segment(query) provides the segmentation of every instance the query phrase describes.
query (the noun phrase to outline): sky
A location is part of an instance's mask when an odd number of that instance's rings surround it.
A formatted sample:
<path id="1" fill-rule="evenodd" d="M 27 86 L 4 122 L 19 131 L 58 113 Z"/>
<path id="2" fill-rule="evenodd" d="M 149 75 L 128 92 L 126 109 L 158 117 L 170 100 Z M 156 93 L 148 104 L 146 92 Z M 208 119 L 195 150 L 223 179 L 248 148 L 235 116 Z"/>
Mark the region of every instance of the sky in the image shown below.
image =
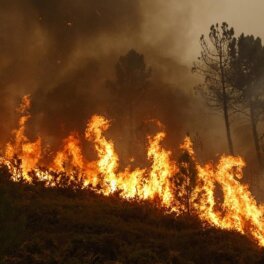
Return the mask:
<path id="1" fill-rule="evenodd" d="M 208 33 L 210 25 L 216 23 L 226 22 L 235 29 L 237 36 L 243 32 L 246 34 L 258 36 L 264 39 L 264 31 L 263 27 L 264 23 L 264 15 L 263 17 L 264 3 L 262 0 L 223 0 L 219 1 L 215 0 L 203 0 L 199 1 L 192 1 L 191 6 L 191 13 L 186 20 L 189 20 L 189 32 L 188 32 L 190 41 L 186 53 L 184 53 L 182 59 L 188 63 L 190 63 L 199 51 L 199 35 Z M 180 1 L 172 1 L 176 5 Z"/>

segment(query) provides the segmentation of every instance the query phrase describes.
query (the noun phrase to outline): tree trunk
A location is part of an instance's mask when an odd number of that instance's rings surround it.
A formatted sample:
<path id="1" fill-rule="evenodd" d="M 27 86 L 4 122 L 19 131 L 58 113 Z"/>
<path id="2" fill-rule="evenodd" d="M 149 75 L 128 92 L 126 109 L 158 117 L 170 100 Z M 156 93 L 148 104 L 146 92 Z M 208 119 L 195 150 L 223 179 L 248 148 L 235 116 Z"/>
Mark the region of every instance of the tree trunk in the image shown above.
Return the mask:
<path id="1" fill-rule="evenodd" d="M 261 151 L 259 142 L 259 138 L 257 128 L 257 122 L 255 117 L 253 104 L 251 100 L 250 102 L 250 115 L 252 130 L 253 136 L 255 147 L 257 159 L 260 166 L 262 169 L 263 163 L 262 165 Z"/>
<path id="2" fill-rule="evenodd" d="M 224 98 L 223 106 L 224 110 L 224 117 L 226 130 L 227 136 L 228 145 L 229 149 L 229 153 L 232 155 L 234 155 L 233 144 L 231 134 L 230 124 L 229 120 L 228 109 L 227 105 L 226 98 Z"/>
<path id="3" fill-rule="evenodd" d="M 129 104 L 129 147 L 128 152 L 129 158 L 131 158 L 133 154 L 133 150 L 134 134 L 134 116 L 133 105 L 131 101 Z"/>
<path id="4" fill-rule="evenodd" d="M 222 47 L 220 42 L 219 59 L 220 63 L 221 79 L 222 88 L 223 98 L 223 107 L 225 124 L 227 136 L 228 145 L 229 149 L 229 153 L 232 155 L 234 155 L 233 143 L 232 141 L 230 125 L 228 110 L 228 104 L 227 100 L 228 100 L 226 92 L 226 84 L 224 68 L 223 61 Z"/>

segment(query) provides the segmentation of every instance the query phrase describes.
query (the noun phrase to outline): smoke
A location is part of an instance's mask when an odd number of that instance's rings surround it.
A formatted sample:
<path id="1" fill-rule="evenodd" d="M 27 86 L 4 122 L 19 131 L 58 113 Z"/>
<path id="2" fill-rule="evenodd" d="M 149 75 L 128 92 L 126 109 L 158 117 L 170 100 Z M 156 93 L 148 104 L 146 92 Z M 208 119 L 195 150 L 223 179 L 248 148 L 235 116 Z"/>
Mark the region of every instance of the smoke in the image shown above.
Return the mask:
<path id="1" fill-rule="evenodd" d="M 147 119 L 159 118 L 167 127 L 170 145 L 176 146 L 187 132 L 201 140 L 206 145 L 210 145 L 205 150 L 201 148 L 201 152 L 211 154 L 226 149 L 225 137 L 222 123 L 208 112 L 198 97 L 194 95 L 192 88 L 196 82 L 190 71 L 191 63 L 199 53 L 198 41 L 200 34 L 207 32 L 210 24 L 216 22 L 213 18 L 208 23 L 203 16 L 206 12 L 206 7 L 214 11 L 218 8 L 204 0 L 197 5 L 190 0 L 182 2 L 151 0 L 59 0 L 55 1 L 31 0 L 0 0 L 0 80 L 1 90 L 0 119 L 1 143 L 5 142 L 16 125 L 17 118 L 15 109 L 24 94 L 32 94 L 32 116 L 27 133 L 32 139 L 39 135 L 49 144 L 58 145 L 73 129 L 83 133 L 88 118 L 95 113 L 104 114 L 111 118 L 109 108 L 114 98 L 105 85 L 106 80 L 115 78 L 115 65 L 119 57 L 125 54 L 132 48 L 143 54 L 147 65 L 152 67 L 152 86 L 144 100 L 139 103 L 136 114 L 136 130 L 140 130 L 141 124 Z M 118 140 L 126 136 L 113 132 Z M 117 120 L 113 122 L 113 127 L 118 131 Z"/>

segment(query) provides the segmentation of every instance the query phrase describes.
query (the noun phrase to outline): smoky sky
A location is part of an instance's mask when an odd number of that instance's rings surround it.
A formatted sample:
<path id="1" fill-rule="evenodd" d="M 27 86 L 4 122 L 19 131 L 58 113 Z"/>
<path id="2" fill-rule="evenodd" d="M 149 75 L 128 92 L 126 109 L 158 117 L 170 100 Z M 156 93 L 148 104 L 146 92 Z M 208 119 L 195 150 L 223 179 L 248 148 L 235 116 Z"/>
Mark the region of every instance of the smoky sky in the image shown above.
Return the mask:
<path id="1" fill-rule="evenodd" d="M 128 0 L 44 0 L 0 0 L 0 94 L 1 98 L 0 111 L 0 127 L 2 144 L 9 138 L 11 130 L 16 127 L 17 117 L 16 108 L 22 95 L 31 94 L 32 101 L 31 118 L 27 132 L 31 139 L 39 135 L 49 143 L 58 143 L 73 130 L 83 133 L 88 119 L 94 113 L 104 114 L 110 118 L 117 117 L 111 115 L 111 104 L 114 99 L 105 84 L 107 80 L 115 80 L 115 65 L 120 56 L 125 55 L 130 49 L 134 49 L 145 56 L 146 64 L 152 67 L 151 89 L 147 92 L 148 97 L 139 103 L 137 110 L 137 128 L 146 119 L 158 118 L 167 126 L 171 144 L 178 144 L 187 132 L 202 138 L 205 145 L 211 145 L 206 150 L 211 154 L 226 150 L 222 119 L 212 114 L 194 94 L 193 87 L 198 79 L 191 74 L 191 63 L 199 54 L 199 36 L 207 31 L 213 22 L 229 20 L 239 26 L 237 12 L 234 5 L 229 11 L 227 0 L 217 4 L 207 0 L 200 1 L 198 5 L 192 1 Z M 126 138 L 115 132 L 116 138 Z M 118 131 L 118 125 L 113 122 L 113 127 Z M 247 9 L 242 4 L 243 10 Z M 241 25 L 239 31 L 243 30 Z"/>

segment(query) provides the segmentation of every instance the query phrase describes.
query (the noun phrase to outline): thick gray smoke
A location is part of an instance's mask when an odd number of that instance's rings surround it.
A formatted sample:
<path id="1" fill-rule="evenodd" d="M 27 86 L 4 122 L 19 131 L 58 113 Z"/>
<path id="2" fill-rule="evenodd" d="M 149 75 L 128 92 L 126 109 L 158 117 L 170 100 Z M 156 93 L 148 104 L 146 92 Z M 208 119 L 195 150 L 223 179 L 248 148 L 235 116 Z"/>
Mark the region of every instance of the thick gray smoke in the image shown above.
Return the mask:
<path id="1" fill-rule="evenodd" d="M 192 90 L 195 80 L 190 71 L 190 61 L 196 59 L 188 55 L 191 49 L 199 50 L 198 38 L 203 32 L 194 27 L 194 17 L 200 17 L 203 7 L 197 14 L 197 6 L 191 1 L 127 0 L 44 0 L 0 0 L 0 118 L 1 143 L 5 143 L 10 135 L 10 131 L 15 128 L 17 119 L 15 110 L 20 98 L 26 94 L 32 94 L 32 118 L 27 132 L 30 137 L 42 136 L 47 143 L 57 145 L 73 130 L 83 133 L 88 118 L 96 112 L 112 118 L 109 110 L 113 97 L 105 85 L 106 80 L 114 78 L 115 65 L 120 56 L 125 54 L 132 48 L 145 55 L 145 62 L 153 69 L 151 81 L 152 85 L 145 98 L 138 106 L 136 113 L 137 118 L 136 127 L 139 131 L 145 119 L 158 118 L 166 125 L 169 137 L 168 142 L 174 149 L 188 131 L 197 140 L 201 156 L 208 157 L 216 152 L 225 150 L 225 136 L 221 121 L 208 113 Z M 117 130 L 114 134 L 117 140 L 122 137 Z M 204 0 L 198 5 L 201 6 L 208 1 Z M 208 29 L 213 20 L 205 27 Z M 118 124 L 113 127 L 118 130 Z"/>

